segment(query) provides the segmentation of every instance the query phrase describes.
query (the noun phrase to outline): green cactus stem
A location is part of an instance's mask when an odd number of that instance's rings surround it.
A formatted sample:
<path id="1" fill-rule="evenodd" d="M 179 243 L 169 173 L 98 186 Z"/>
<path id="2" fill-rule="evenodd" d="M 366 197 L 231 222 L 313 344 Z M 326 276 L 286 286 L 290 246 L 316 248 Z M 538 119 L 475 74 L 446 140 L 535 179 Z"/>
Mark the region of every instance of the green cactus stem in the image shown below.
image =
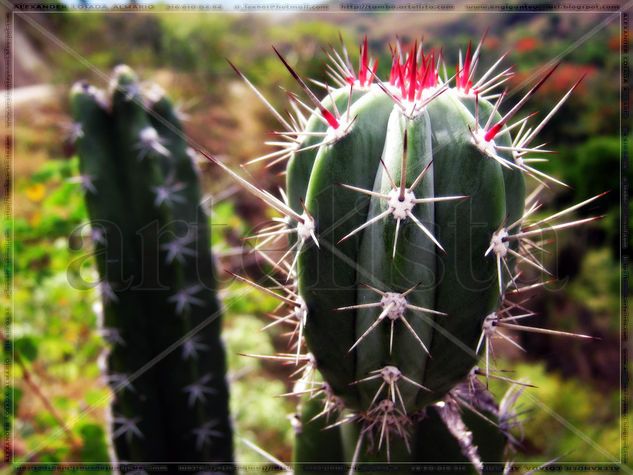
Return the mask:
<path id="1" fill-rule="evenodd" d="M 325 401 L 323 397 L 310 398 L 305 396 L 299 406 L 294 425 L 296 435 L 292 460 L 299 461 L 293 466 L 295 475 L 323 472 L 323 464 L 340 464 L 345 458 L 343 450 L 344 446 L 340 427 L 329 427 L 331 422 L 322 416 Z"/>
<path id="2" fill-rule="evenodd" d="M 71 107 L 74 120 L 82 132 L 76 142 L 82 176 L 92 184 L 85 195 L 93 230 L 100 230 L 101 239 L 95 243 L 95 256 L 103 287 L 104 331 L 109 337 L 107 378 L 114 393 L 112 434 L 118 462 L 210 462 L 233 463 L 232 430 L 228 412 L 228 387 L 225 379 L 226 361 L 220 334 L 221 319 L 210 242 L 208 219 L 201 205 L 201 193 L 192 150 L 188 148 L 176 110 L 158 86 L 143 91 L 135 74 L 126 65 L 115 68 L 111 97 L 84 83 L 75 84 L 71 93 Z"/>

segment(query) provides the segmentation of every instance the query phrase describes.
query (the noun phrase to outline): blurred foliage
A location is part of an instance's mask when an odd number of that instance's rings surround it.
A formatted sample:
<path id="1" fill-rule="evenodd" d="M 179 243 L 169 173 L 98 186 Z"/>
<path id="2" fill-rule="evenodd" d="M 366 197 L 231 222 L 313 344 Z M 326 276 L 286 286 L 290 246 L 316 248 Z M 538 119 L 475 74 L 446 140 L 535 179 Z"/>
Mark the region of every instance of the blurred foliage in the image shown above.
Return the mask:
<path id="1" fill-rule="evenodd" d="M 617 264 L 608 249 L 600 249 L 589 251 L 583 260 L 580 273 L 570 284 L 566 291 L 569 297 L 588 308 L 595 316 L 596 322 L 603 321 L 609 326 L 609 330 L 614 333 L 618 333 L 620 321 L 612 316 L 619 315 L 620 305 L 619 299 L 615 298 L 620 293 L 620 275 L 615 271 Z"/>
<path id="2" fill-rule="evenodd" d="M 454 74 L 458 51 L 490 25 L 479 69 L 488 68 L 504 51 L 511 50 L 506 64 L 516 64 L 517 76 L 507 84 L 513 94 L 521 94 L 534 79 L 533 72 L 559 54 L 564 60 L 548 83 L 527 104 L 526 112 L 538 111 L 541 119 L 579 77 L 586 75 L 578 90 L 542 132 L 542 139 L 558 151 L 540 168 L 572 185 L 570 190 L 554 186 L 548 191 L 543 214 L 611 189 L 582 216 L 605 214 L 605 219 L 557 241 L 558 255 L 546 257 L 566 279 L 563 292 L 544 292 L 532 301 L 543 312 L 544 326 L 600 334 L 605 342 L 590 349 L 540 335 L 522 342 L 530 352 L 530 364 L 500 361 L 498 366 L 515 368 L 514 378 L 528 378 L 539 387 L 522 395 L 523 408 L 532 410 L 526 420 L 524 447 L 513 458 L 518 461 L 543 462 L 564 454 L 568 461 L 611 461 L 604 452 L 619 456 L 619 351 L 614 350 L 619 338 L 619 177 L 620 155 L 619 122 L 619 31 L 615 22 L 596 32 L 580 46 L 574 42 L 597 24 L 584 15 L 489 15 L 486 25 L 456 17 L 384 14 L 309 16 L 284 16 L 179 12 L 110 14 L 70 12 L 52 16 L 48 27 L 87 62 L 82 62 L 25 28 L 48 65 L 54 82 L 65 87 L 82 77 L 106 87 L 99 73 L 123 62 L 165 87 L 189 109 L 189 134 L 214 153 L 223 154 L 236 165 L 253 156 L 253 145 L 268 140 L 267 131 L 276 125 L 254 96 L 240 84 L 225 58 L 235 63 L 277 105 L 285 104 L 284 89 L 298 90 L 269 45 L 274 44 L 305 77 L 326 81 L 323 48 L 338 46 L 341 30 L 355 64 L 359 53 L 353 45 L 368 31 L 372 51 L 378 56 L 380 75 L 390 67 L 387 44 L 398 32 L 405 45 L 429 29 L 424 46 L 444 49 L 449 76 Z M 78 173 L 76 159 L 60 159 L 66 94 L 62 93 L 57 104 L 16 116 L 15 150 L 14 289 L 14 344 L 31 376 L 80 444 L 73 448 L 42 401 L 25 385 L 21 367 L 14 365 L 15 387 L 6 385 L 1 402 L 13 403 L 16 463 L 107 460 L 104 423 L 109 391 L 100 379 L 99 356 L 106 346 L 97 332 L 96 272 L 93 267 L 84 206 L 79 185 L 69 180 Z M 240 355 L 288 351 L 279 340 L 280 330 L 260 332 L 277 301 L 239 283 L 225 281 L 222 292 L 226 310 L 224 337 L 227 345 L 236 435 L 255 443 L 284 461 L 289 459 L 292 434 L 286 415 L 293 411 L 293 400 L 275 397 L 290 390 L 286 375 L 293 369 Z M 222 260 L 219 267 L 237 271 L 253 265 L 248 254 L 241 255 L 241 237 L 270 216 L 248 194 L 234 193 L 212 207 L 213 245 Z M 209 193 L 220 196 L 233 184 L 214 169 L 203 167 L 203 180 Z M 273 190 L 282 178 L 253 167 L 253 178 Z M 263 458 L 237 439 L 238 459 L 242 462 L 261 462 Z M 493 383 L 494 392 L 501 394 L 503 384 Z M 583 443 L 580 432 L 596 445 Z M 584 370 L 572 366 L 581 358 Z"/>
<path id="3" fill-rule="evenodd" d="M 226 323 L 224 334 L 227 344 L 229 359 L 231 390 L 231 410 L 236 422 L 236 443 L 237 459 L 242 463 L 263 462 L 262 457 L 243 444 L 240 439 L 245 439 L 258 445 L 268 452 L 283 460 L 288 460 L 290 454 L 288 448 L 292 442 L 292 435 L 287 415 L 292 412 L 292 403 L 287 399 L 278 396 L 288 391 L 283 383 L 272 378 L 258 359 L 242 355 L 271 355 L 276 353 L 267 333 L 261 331 L 262 322 L 251 314 L 242 314 L 237 306 L 232 305 L 236 300 L 245 301 L 254 295 L 253 290 L 243 286 L 232 286 L 232 292 L 236 296 L 225 303 L 232 320 Z M 254 299 L 262 303 L 271 310 L 276 306 L 276 301 L 270 297 L 262 299 L 261 294 Z"/>
<path id="4" fill-rule="evenodd" d="M 23 193 L 32 205 L 14 219 L 14 264 L 15 268 L 13 302 L 15 310 L 13 321 L 14 350 L 25 367 L 13 366 L 13 377 L 19 382 L 27 370 L 34 385 L 47 387 L 42 392 L 69 427 L 76 440 L 83 441 L 78 454 L 69 448 L 69 440 L 60 434 L 59 423 L 28 386 L 22 387 L 12 396 L 17 419 L 14 426 L 18 436 L 14 447 L 17 465 L 22 461 L 60 462 L 66 460 L 107 461 L 103 421 L 109 393 L 99 379 L 98 358 L 105 345 L 96 331 L 97 319 L 94 309 L 96 296 L 90 288 L 79 289 L 70 282 L 97 278 L 89 258 L 85 267 L 74 269 L 68 265 L 90 250 L 76 251 L 69 245 L 69 237 L 85 217 L 82 197 L 78 185 L 68 181 L 76 172 L 77 161 L 52 160 L 46 163 L 35 173 L 28 177 L 18 177 L 15 185 L 16 193 Z M 11 397 L 5 390 L 4 397 Z M 26 391 L 28 398 L 21 397 Z"/>
<path id="5" fill-rule="evenodd" d="M 272 22 L 264 16 L 191 12 L 167 12 L 151 14 L 123 13 L 115 15 L 84 14 L 79 12 L 66 13 L 59 35 L 98 70 L 108 70 L 122 62 L 133 64 L 141 74 L 147 69 L 168 68 L 188 81 L 197 83 L 197 93 L 217 96 L 221 94 L 229 79 L 234 79 L 234 74 L 227 66 L 226 58 L 247 69 L 249 77 L 255 85 L 274 84 L 290 88 L 292 81 L 284 68 L 276 58 L 270 45 L 275 45 L 283 54 L 287 54 L 290 65 L 301 65 L 301 71 L 309 77 L 322 81 L 326 80 L 323 64 L 325 56 L 321 54 L 321 48 L 339 43 L 339 34 L 342 30 L 339 26 L 318 21 L 294 23 L 291 28 L 281 22 Z M 49 60 L 55 65 L 56 81 L 66 84 L 86 76 L 85 66 L 70 55 L 56 55 Z M 252 31 L 266 38 L 266 42 L 253 42 Z M 99 44 L 92 41 L 96 34 L 100 39 Z"/>

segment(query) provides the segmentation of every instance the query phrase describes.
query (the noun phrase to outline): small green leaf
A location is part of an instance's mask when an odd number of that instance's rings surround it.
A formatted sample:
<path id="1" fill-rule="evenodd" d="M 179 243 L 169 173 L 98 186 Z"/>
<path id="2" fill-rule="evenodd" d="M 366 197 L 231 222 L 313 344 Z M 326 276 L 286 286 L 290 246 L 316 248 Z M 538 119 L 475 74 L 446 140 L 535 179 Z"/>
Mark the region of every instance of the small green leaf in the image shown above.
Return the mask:
<path id="1" fill-rule="evenodd" d="M 21 357 L 30 362 L 34 361 L 37 357 L 38 353 L 38 348 L 34 338 L 30 336 L 22 336 L 24 337 L 17 338 L 14 342 L 14 348 L 16 353 Z"/>

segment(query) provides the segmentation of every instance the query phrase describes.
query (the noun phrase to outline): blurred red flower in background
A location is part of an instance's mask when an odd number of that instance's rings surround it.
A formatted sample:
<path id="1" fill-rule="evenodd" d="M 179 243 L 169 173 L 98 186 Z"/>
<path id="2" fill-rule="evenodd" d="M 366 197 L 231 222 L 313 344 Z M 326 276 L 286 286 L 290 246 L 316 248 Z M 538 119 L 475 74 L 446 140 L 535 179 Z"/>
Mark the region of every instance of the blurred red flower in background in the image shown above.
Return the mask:
<path id="1" fill-rule="evenodd" d="M 578 85 L 578 92 L 580 95 L 588 82 L 599 72 L 597 67 L 590 65 L 581 65 L 570 63 L 562 63 L 545 83 L 540 87 L 540 93 L 550 95 L 561 95 L 567 92 L 572 85 L 584 75 L 585 79 Z M 533 82 L 536 78 L 533 71 L 528 72 L 517 72 L 511 79 L 511 87 L 526 87 Z"/>
<path id="2" fill-rule="evenodd" d="M 515 51 L 518 53 L 527 53 L 532 51 L 539 47 L 540 43 L 536 38 L 530 37 L 526 37 L 518 40 L 515 44 Z"/>

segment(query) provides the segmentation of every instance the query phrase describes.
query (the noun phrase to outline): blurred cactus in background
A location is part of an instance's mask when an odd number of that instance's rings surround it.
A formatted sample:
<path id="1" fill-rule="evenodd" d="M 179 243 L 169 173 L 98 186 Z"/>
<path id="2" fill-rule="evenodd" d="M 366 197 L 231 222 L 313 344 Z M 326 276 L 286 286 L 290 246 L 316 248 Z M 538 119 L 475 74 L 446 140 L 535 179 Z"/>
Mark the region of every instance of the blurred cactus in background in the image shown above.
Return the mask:
<path id="1" fill-rule="evenodd" d="M 539 121 L 533 122 L 533 114 L 515 120 L 524 105 L 556 70 L 557 64 L 542 73 L 527 93 L 508 107 L 509 94 L 500 87 L 513 75 L 512 68 L 501 67 L 505 54 L 482 74 L 477 74 L 483 40 L 461 54 L 453 76 L 449 78 L 442 51 L 426 51 L 416 41 L 407 52 L 399 42 L 392 49 L 392 62 L 388 80 L 377 78 L 377 62 L 369 57 L 367 40 L 361 45 L 359 68 L 353 68 L 344 45 L 341 53 L 331 50 L 328 70 L 333 86 L 315 82 L 326 91 L 321 101 L 278 51 L 274 50 L 302 89 L 307 101 L 289 92 L 289 114 L 280 114 L 236 67 L 231 65 L 282 124 L 276 151 L 251 160 L 248 164 L 268 162 L 268 167 L 286 161 L 286 189 L 279 198 L 251 183 L 213 156 L 206 156 L 281 215 L 250 240 L 273 268 L 267 286 L 235 276 L 280 299 L 282 311 L 269 326 L 288 325 L 291 352 L 272 358 L 296 364 L 299 378 L 292 394 L 301 397 L 300 412 L 294 417 L 297 440 L 295 451 L 296 471 L 306 473 L 305 462 L 346 462 L 353 468 L 362 462 L 464 462 L 480 473 L 485 463 L 502 462 L 504 449 L 518 421 L 512 404 L 524 382 L 513 381 L 494 367 L 493 341 L 499 338 L 520 347 L 506 332 L 525 331 L 567 337 L 591 337 L 533 327 L 521 321 L 535 314 L 525 308 L 525 294 L 547 283 L 526 278 L 526 270 L 548 273 L 538 259 L 553 232 L 588 222 L 596 218 L 562 222 L 569 214 L 597 199 L 599 195 L 548 217 L 539 216 L 538 194 L 544 187 L 565 185 L 536 167 L 550 151 L 534 139 L 579 84 L 581 77 Z M 513 384 L 507 396 L 498 406 L 486 387 L 490 377 Z M 268 256 L 266 250 L 287 240 L 289 247 L 278 260 Z M 533 192 L 526 194 L 526 177 L 537 183 Z"/>
<path id="2" fill-rule="evenodd" d="M 158 86 L 141 84 L 132 70 L 125 66 L 115 68 L 109 93 L 84 83 L 77 83 L 71 90 L 71 107 L 74 120 L 73 136 L 80 161 L 80 176 L 91 221 L 91 233 L 100 281 L 103 309 L 103 335 L 109 343 L 107 359 L 107 380 L 113 391 L 111 431 L 118 462 L 233 462 L 232 430 L 228 410 L 225 353 L 220 335 L 221 321 L 207 215 L 202 207 L 200 186 L 194 161 L 195 155 L 187 145 L 177 110 Z"/>

